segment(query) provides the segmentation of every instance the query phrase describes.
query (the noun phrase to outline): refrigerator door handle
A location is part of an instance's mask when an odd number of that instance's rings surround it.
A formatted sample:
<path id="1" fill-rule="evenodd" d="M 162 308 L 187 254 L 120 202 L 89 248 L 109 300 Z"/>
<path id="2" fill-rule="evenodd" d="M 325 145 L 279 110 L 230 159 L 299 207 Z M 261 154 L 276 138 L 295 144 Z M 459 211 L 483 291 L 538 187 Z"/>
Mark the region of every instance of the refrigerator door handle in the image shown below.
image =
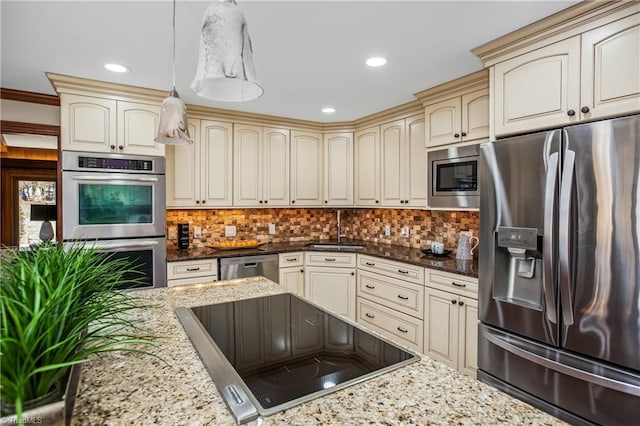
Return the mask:
<path id="1" fill-rule="evenodd" d="M 485 339 L 508 352 L 534 363 L 549 369 L 568 376 L 614 390 L 640 397 L 640 386 L 635 385 L 595 374 L 564 364 L 528 351 L 513 344 L 507 341 L 502 337 L 494 334 L 489 331 L 483 330 L 482 334 Z"/>
<path id="2" fill-rule="evenodd" d="M 555 299 L 555 295 L 553 291 L 554 283 L 553 263 L 554 259 L 553 245 L 554 239 L 554 220 L 555 206 L 557 197 L 558 163 L 558 158 L 559 154 L 556 151 L 549 156 L 547 164 L 547 171 L 545 187 L 544 229 L 543 244 L 543 289 L 545 302 L 546 314 L 548 320 L 553 323 L 557 323 L 557 316 Z"/>
<path id="3" fill-rule="evenodd" d="M 570 249 L 571 201 L 573 190 L 575 162 L 575 152 L 571 150 L 566 150 L 564 154 L 564 162 L 562 176 L 562 183 L 560 193 L 559 216 L 559 250 L 560 300 L 562 308 L 563 321 L 565 326 L 573 325 L 574 321 L 571 294 L 572 279 L 570 268 Z"/>

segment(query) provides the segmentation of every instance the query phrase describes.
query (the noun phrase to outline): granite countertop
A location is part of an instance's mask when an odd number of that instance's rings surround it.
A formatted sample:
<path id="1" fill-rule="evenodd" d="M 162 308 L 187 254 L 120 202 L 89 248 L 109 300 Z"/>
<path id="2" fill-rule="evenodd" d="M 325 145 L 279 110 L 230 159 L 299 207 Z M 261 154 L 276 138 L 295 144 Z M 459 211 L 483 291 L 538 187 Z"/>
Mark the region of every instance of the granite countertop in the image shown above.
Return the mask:
<path id="1" fill-rule="evenodd" d="M 177 306 L 194 306 L 284 292 L 281 286 L 260 277 L 200 285 L 132 291 L 133 295 L 154 306 L 136 314 L 148 333 L 161 336 L 152 352 L 167 361 L 168 365 L 153 357 L 132 353 L 105 353 L 84 365 L 73 420 L 74 425 L 110 424 L 209 425 L 233 425 L 234 421 L 174 313 Z M 310 425 L 318 424 L 563 424 L 559 420 L 423 355 L 420 361 L 254 422 L 261 425 L 282 424 Z"/>
<path id="2" fill-rule="evenodd" d="M 362 249 L 348 251 L 425 267 L 478 278 L 478 257 L 471 261 L 459 261 L 452 255 L 445 257 L 434 257 L 423 254 L 419 249 L 387 244 L 382 244 L 356 240 L 344 240 L 344 243 L 363 245 Z M 257 248 L 252 249 L 218 250 L 211 248 L 191 248 L 184 250 L 167 248 L 167 261 L 176 261 L 244 256 L 262 254 L 274 254 L 298 251 L 345 251 L 347 250 L 324 249 L 315 248 L 308 246 L 312 241 L 265 244 Z M 324 244 L 329 244 L 333 242 L 322 240 L 315 243 Z"/>

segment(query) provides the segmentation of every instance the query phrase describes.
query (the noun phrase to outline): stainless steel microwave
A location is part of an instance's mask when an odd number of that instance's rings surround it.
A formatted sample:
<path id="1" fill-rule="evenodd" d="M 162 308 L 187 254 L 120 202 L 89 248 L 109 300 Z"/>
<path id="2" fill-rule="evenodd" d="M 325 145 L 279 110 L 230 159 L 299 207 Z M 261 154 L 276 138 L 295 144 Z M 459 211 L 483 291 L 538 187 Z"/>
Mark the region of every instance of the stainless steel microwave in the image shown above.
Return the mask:
<path id="1" fill-rule="evenodd" d="M 478 178 L 479 174 L 480 155 L 479 144 L 476 144 L 427 152 L 428 166 L 428 206 L 440 208 L 478 208 L 480 203 L 479 182 Z"/>

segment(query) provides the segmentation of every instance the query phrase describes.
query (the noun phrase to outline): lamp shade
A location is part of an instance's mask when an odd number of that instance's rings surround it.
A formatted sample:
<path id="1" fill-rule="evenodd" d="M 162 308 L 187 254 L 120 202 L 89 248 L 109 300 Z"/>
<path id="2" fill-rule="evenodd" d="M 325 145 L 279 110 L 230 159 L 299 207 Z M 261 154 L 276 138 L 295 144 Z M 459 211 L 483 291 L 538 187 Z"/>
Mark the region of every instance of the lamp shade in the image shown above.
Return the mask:
<path id="1" fill-rule="evenodd" d="M 57 205 L 31 204 L 30 209 L 30 220 L 35 221 L 46 221 L 57 220 Z"/>
<path id="2" fill-rule="evenodd" d="M 173 145 L 184 145 L 193 143 L 188 132 L 187 121 L 186 106 L 179 97 L 177 91 L 173 88 L 168 97 L 164 99 L 161 106 L 160 120 L 157 137 L 153 140 L 158 143 Z"/>
<path id="3" fill-rule="evenodd" d="M 253 52 L 248 30 L 246 19 L 234 0 L 214 0 L 204 14 L 199 53 L 198 67 L 191 88 L 197 95 L 212 100 L 236 102 L 255 99 L 263 94 L 263 89 L 256 81 L 253 60 Z"/>

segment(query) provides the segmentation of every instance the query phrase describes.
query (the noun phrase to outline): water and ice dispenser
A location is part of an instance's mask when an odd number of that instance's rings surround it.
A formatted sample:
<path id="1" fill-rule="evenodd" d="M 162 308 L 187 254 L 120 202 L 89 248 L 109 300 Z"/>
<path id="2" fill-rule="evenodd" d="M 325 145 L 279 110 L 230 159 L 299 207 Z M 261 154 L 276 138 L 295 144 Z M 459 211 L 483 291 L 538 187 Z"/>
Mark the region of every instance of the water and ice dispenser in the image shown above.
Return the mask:
<path id="1" fill-rule="evenodd" d="M 494 273 L 495 278 L 494 285 L 494 298 L 540 310 L 542 310 L 542 289 L 543 285 L 542 256 L 542 236 L 538 236 L 538 228 L 504 227 L 499 227 L 496 235 Z"/>

